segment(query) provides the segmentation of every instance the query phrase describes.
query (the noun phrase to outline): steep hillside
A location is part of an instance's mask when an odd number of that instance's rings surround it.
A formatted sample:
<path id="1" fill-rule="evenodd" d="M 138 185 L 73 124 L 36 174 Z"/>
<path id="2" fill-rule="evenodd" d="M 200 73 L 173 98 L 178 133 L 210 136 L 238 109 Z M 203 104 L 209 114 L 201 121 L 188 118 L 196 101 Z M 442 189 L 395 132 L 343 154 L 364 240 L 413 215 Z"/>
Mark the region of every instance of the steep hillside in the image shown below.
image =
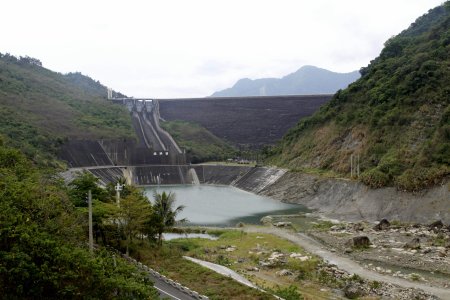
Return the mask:
<path id="1" fill-rule="evenodd" d="M 179 146 L 186 150 L 189 162 L 196 163 L 214 160 L 225 160 L 236 155 L 237 150 L 223 140 L 219 138 L 203 127 L 193 122 L 179 121 L 167 121 L 160 124 L 177 142 Z"/>
<path id="2" fill-rule="evenodd" d="M 106 101 L 106 88 L 99 83 L 79 73 L 71 73 L 64 75 L 43 68 L 40 61 L 27 57 L 17 58 L 8 54 L 4 55 L 0 54 L 0 134 L 9 137 L 9 142 L 14 146 L 19 148 L 30 157 L 43 164 L 66 138 L 84 138 L 89 139 L 105 137 L 113 138 L 134 136 L 132 129 L 129 115 L 124 107 L 114 105 Z"/>
<path id="3" fill-rule="evenodd" d="M 225 97 L 248 96 L 263 96 L 286 95 L 302 95 L 325 94 L 333 94 L 338 90 L 346 87 L 360 77 L 358 71 L 347 73 L 337 73 L 312 66 L 304 66 L 297 71 L 281 78 L 268 78 L 252 80 L 247 78 L 239 80 L 233 87 L 214 93 L 211 97 Z"/>
<path id="4" fill-rule="evenodd" d="M 362 78 L 336 94 L 332 100 L 311 117 L 304 119 L 289 131 L 274 151 L 269 161 L 295 169 L 316 169 L 332 171 L 344 175 L 350 175 L 350 158 L 352 154 L 360 156 L 361 181 L 373 187 L 395 185 L 401 189 L 416 190 L 435 184 L 450 173 L 450 152 L 450 1 L 431 10 L 399 35 L 388 40 L 379 57 L 372 61 L 368 67 L 361 69 Z M 354 165 L 358 163 L 355 158 Z"/>

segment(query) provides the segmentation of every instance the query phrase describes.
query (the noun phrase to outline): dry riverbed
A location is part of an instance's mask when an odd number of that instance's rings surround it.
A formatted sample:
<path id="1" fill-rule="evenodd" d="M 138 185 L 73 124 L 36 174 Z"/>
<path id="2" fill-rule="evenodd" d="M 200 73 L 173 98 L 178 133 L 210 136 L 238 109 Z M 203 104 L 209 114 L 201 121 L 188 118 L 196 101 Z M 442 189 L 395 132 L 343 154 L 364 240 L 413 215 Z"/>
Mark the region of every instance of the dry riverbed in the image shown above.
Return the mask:
<path id="1" fill-rule="evenodd" d="M 342 222 L 336 224 L 329 221 L 319 222 L 308 231 L 309 235 L 322 242 L 331 250 L 360 262 L 365 267 L 383 274 L 387 274 L 413 281 L 428 283 L 450 289 L 450 228 L 444 224 L 437 222 L 435 226 L 419 224 L 401 224 L 397 222 L 390 222 L 386 220 L 379 225 L 365 222 L 351 223 Z M 367 237 L 370 245 L 352 246 L 353 238 Z"/>
<path id="2" fill-rule="evenodd" d="M 186 254 L 200 259 L 224 265 L 239 273 L 263 289 L 287 291 L 291 289 L 298 289 L 305 299 L 341 299 L 348 298 L 369 299 L 439 299 L 432 293 L 439 294 L 443 300 L 447 295 L 446 289 L 448 265 L 447 257 L 438 254 L 441 259 L 436 259 L 441 265 L 438 274 L 431 283 L 436 287 L 427 287 L 428 279 L 419 274 L 404 270 L 398 273 L 397 269 L 385 267 L 385 263 L 393 259 L 383 260 L 383 268 L 367 260 L 373 261 L 381 256 L 385 258 L 401 255 L 410 260 L 417 252 L 406 250 L 397 250 L 400 239 L 396 236 L 397 242 L 390 250 L 386 248 L 386 252 L 379 252 L 384 240 L 393 240 L 386 236 L 392 229 L 394 235 L 402 231 L 393 224 L 390 230 L 378 231 L 371 229 L 371 224 L 356 225 L 351 223 L 334 224 L 328 221 L 318 222 L 308 229 L 309 234 L 318 240 L 314 240 L 303 234 L 299 234 L 286 222 L 287 228 L 281 229 L 273 226 L 277 221 L 265 226 L 248 226 L 223 234 L 216 241 L 202 240 L 178 241 L 186 250 Z M 367 237 L 375 241 L 366 248 L 348 246 L 347 241 L 363 233 L 372 233 Z M 441 247 L 429 245 L 425 252 L 423 261 L 435 259 L 432 253 L 440 253 Z M 436 243 L 441 244 L 440 235 L 436 237 L 430 233 Z M 408 228 L 404 234 L 405 244 L 409 239 Z M 416 227 L 418 234 L 423 234 L 422 227 Z M 418 288 L 426 286 L 426 293 Z M 354 261 L 362 261 L 360 266 Z M 413 254 L 402 254 L 406 252 Z"/>

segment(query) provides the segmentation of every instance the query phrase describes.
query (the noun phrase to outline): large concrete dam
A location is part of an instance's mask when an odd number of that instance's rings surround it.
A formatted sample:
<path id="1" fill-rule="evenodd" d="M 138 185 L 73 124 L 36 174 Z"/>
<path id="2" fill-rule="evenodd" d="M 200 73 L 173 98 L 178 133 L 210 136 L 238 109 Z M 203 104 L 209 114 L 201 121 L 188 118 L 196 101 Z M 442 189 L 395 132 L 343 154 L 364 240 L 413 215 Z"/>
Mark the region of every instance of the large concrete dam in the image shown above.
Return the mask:
<path id="1" fill-rule="evenodd" d="M 217 136 L 237 145 L 245 145 L 255 148 L 274 143 L 303 117 L 311 114 L 323 104 L 331 99 L 331 95 L 317 95 L 313 96 L 244 97 L 228 98 L 164 99 L 139 99 L 127 98 L 110 100 L 128 107 L 137 139 L 110 140 L 106 139 L 97 141 L 73 140 L 65 144 L 59 157 L 67 161 L 72 171 L 87 170 L 100 178 L 102 184 L 116 181 L 118 177 L 125 177 L 130 184 L 140 185 L 189 184 L 193 183 L 231 185 L 249 191 L 257 192 L 276 181 L 285 173 L 281 170 L 272 168 L 259 168 L 226 166 L 190 165 L 183 151 L 169 134 L 160 127 L 160 120 L 183 120 L 196 122 L 205 127 Z"/>
<path id="2" fill-rule="evenodd" d="M 301 118 L 311 115 L 322 105 L 330 100 L 332 95 L 299 95 L 295 96 L 269 96 L 247 97 L 220 97 L 177 99 L 158 99 L 161 118 L 168 121 L 181 120 L 195 122 L 206 128 L 218 137 L 238 146 L 243 145 L 255 148 L 270 144 L 275 144 L 289 129 L 297 124 Z"/>

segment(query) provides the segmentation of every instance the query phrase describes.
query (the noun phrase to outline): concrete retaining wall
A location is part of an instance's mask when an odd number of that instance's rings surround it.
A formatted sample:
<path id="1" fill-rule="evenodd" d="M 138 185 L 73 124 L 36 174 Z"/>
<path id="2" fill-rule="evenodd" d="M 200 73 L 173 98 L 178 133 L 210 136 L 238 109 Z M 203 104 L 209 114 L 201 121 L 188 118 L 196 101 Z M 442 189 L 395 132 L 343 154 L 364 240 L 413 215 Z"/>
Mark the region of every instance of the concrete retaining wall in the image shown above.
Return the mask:
<path id="1" fill-rule="evenodd" d="M 201 184 L 206 184 L 225 185 L 229 185 L 250 171 L 253 167 L 243 166 L 234 166 L 212 165 L 197 165 L 199 166 L 194 166 L 194 168 Z"/>
<path id="2" fill-rule="evenodd" d="M 243 190 L 255 193 L 259 193 L 260 191 L 274 183 L 282 176 L 286 173 L 286 170 L 274 168 L 268 168 L 261 167 L 257 168 L 253 168 L 243 176 L 237 179 L 232 185 Z"/>

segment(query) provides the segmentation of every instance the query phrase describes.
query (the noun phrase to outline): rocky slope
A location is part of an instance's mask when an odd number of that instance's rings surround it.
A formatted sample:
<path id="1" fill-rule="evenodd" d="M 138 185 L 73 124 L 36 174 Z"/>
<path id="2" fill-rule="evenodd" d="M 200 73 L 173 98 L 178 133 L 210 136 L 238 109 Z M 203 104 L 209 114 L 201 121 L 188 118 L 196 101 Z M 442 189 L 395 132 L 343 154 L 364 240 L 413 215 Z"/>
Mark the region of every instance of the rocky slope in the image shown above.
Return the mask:
<path id="1" fill-rule="evenodd" d="M 365 220 L 374 221 L 386 218 L 390 220 L 397 220 L 405 222 L 411 222 L 428 223 L 435 220 L 442 220 L 450 224 L 450 182 L 446 183 L 418 193 L 400 191 L 393 187 L 388 187 L 376 189 L 372 189 L 359 182 L 345 179 L 326 178 L 314 175 L 292 172 L 288 172 L 276 182 L 259 193 L 284 202 L 301 204 L 331 218 L 353 221 Z"/>

